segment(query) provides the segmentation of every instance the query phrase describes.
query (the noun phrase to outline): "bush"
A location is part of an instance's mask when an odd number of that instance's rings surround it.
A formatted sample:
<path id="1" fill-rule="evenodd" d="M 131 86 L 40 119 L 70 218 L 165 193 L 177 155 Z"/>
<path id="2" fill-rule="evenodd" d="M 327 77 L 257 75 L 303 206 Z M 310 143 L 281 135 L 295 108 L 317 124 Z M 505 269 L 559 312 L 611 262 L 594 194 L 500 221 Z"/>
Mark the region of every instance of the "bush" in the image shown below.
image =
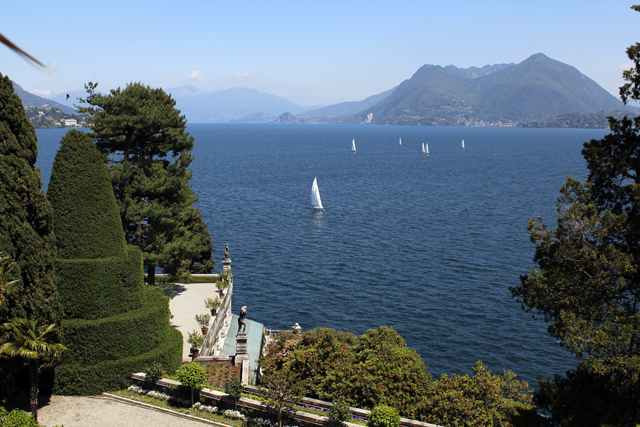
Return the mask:
<path id="1" fill-rule="evenodd" d="M 155 383 L 167 373 L 163 368 L 161 363 L 154 361 L 155 362 L 149 365 L 145 365 L 144 371 L 146 381 L 151 383 Z"/>
<path id="2" fill-rule="evenodd" d="M 202 366 L 196 362 L 193 362 L 180 366 L 176 372 L 178 380 L 183 386 L 188 387 L 191 391 L 191 403 L 193 406 L 194 398 L 194 389 L 200 389 L 205 384 L 206 378 L 206 372 Z"/>
<path id="3" fill-rule="evenodd" d="M 4 427 L 37 427 L 38 425 L 33 416 L 22 410 L 14 409 L 9 413 L 4 416 L 2 417 L 0 426 Z"/>
<path id="4" fill-rule="evenodd" d="M 379 405 L 374 407 L 369 416 L 369 420 L 367 425 L 370 427 L 400 427 L 400 416 L 397 410 L 394 409 L 385 405 Z"/>
<path id="5" fill-rule="evenodd" d="M 338 399 L 340 400 L 335 401 L 330 409 L 328 413 L 328 417 L 341 423 L 346 421 L 350 419 L 350 406 L 342 399 Z"/>

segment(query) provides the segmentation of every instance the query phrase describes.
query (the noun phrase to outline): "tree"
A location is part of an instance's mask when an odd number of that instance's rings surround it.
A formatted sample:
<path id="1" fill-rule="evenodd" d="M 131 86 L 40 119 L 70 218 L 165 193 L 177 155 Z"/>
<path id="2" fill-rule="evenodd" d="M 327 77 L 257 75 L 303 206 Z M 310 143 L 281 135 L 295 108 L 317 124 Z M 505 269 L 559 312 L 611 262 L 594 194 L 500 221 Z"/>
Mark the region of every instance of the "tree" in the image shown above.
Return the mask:
<path id="1" fill-rule="evenodd" d="M 506 370 L 502 376 L 492 374 L 479 360 L 473 368 L 474 376 L 454 374 L 450 377 L 445 374 L 441 376 L 440 381 L 435 381 L 423 397 L 423 401 L 414 408 L 413 417 L 422 421 L 439 425 L 466 426 L 513 426 L 517 417 L 533 409 L 531 390 L 527 383 L 516 380 L 516 374 Z"/>
<path id="2" fill-rule="evenodd" d="M 80 101 L 89 107 L 79 107 L 79 111 L 90 115 L 91 136 L 101 151 L 108 155 L 107 162 L 127 241 L 141 247 L 150 282 L 154 283 L 156 265 L 162 267 L 166 273 L 179 279 L 187 279 L 191 272 L 211 272 L 213 267 L 211 239 L 198 209 L 193 206 L 197 199 L 189 184 L 191 173 L 188 168 L 193 158 L 191 154 L 194 139 L 186 132 L 186 120 L 175 107 L 175 101 L 161 89 L 153 89 L 140 83 L 129 83 L 125 89 L 118 88 L 105 95 L 95 92 L 96 84 L 90 82 L 85 87 L 89 95 Z"/>
<path id="3" fill-rule="evenodd" d="M 278 427 L 282 427 L 282 412 L 283 408 L 287 407 L 291 408 L 304 397 L 305 389 L 303 382 L 299 380 L 298 376 L 294 373 L 288 370 L 281 370 L 269 373 L 263 377 L 260 383 L 260 391 L 275 408 L 277 412 L 277 419 Z"/>
<path id="4" fill-rule="evenodd" d="M 7 295 L 5 300 L 0 306 L 0 324 L 15 318 L 39 318 L 46 324 L 60 324 L 62 316 L 62 309 L 54 281 L 55 252 L 56 253 L 51 207 L 41 187 L 40 172 L 35 166 L 38 151 L 35 130 L 27 118 L 21 100 L 14 92 L 11 80 L 6 76 L 0 75 L 0 251 L 5 253 L 10 259 L 15 260 L 15 275 L 10 280 L 21 280 L 22 291 Z M 0 363 L 0 381 L 5 382 L 12 378 L 9 371 L 13 369 L 15 364 L 11 359 L 2 359 Z M 8 339 L 7 332 L 1 331 L 0 343 Z"/>
<path id="5" fill-rule="evenodd" d="M 29 363 L 30 397 L 30 407 L 35 420 L 37 423 L 38 397 L 38 376 L 40 359 L 51 356 L 56 358 L 60 352 L 67 349 L 63 345 L 57 342 L 58 336 L 55 324 L 43 325 L 33 320 L 21 319 L 15 319 L 4 324 L 5 329 L 10 330 L 13 335 L 13 341 L 5 342 L 0 348 L 0 352 L 13 357 L 19 356 L 28 359 Z"/>
<path id="6" fill-rule="evenodd" d="M 5 252 L 0 252 L 0 304 L 6 299 L 5 295 L 15 293 L 20 289 L 21 279 L 13 279 L 17 274 L 17 265 Z"/>
<path id="7" fill-rule="evenodd" d="M 205 384 L 206 378 L 206 371 L 196 361 L 183 365 L 177 369 L 176 374 L 178 379 L 182 384 L 184 386 L 190 389 L 191 395 L 191 403 L 193 406 L 194 400 L 194 390 L 199 389 Z"/>
<path id="8" fill-rule="evenodd" d="M 521 276 L 521 285 L 509 289 L 525 310 L 535 312 L 550 323 L 549 332 L 578 357 L 579 365 L 576 370 L 567 372 L 567 379 L 558 378 L 541 382 L 547 388 L 546 399 L 560 398 L 565 390 L 579 388 L 578 384 L 590 381 L 600 384 L 606 383 L 607 394 L 617 395 L 612 401 L 640 401 L 640 240 L 640 116 L 632 119 L 626 117 L 620 120 L 609 118 L 611 133 L 600 140 L 592 140 L 584 144 L 583 154 L 590 174 L 585 184 L 569 177 L 562 188 L 558 206 L 558 227 L 554 230 L 547 227 L 540 218 L 529 222 L 531 241 L 536 245 L 535 260 L 540 270 L 532 269 L 529 275 Z M 624 102 L 640 99 L 640 44 L 636 43 L 626 50 L 635 67 L 622 73 L 627 83 L 619 89 Z M 604 423 L 609 419 L 617 419 L 624 423 L 637 423 L 640 419 L 637 409 L 612 405 L 589 418 L 591 424 Z M 561 407 L 552 402 L 546 406 L 557 408 Z M 640 11 L 640 6 L 634 6 L 633 10 Z M 592 408 L 598 406 L 582 402 Z"/>

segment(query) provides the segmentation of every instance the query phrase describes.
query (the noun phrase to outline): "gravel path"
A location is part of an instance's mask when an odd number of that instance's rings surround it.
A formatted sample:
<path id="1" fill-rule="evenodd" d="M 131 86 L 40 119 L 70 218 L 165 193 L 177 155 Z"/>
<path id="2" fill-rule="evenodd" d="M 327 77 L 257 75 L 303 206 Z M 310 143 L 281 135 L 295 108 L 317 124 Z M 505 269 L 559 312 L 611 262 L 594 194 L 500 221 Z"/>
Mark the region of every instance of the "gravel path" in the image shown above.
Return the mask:
<path id="1" fill-rule="evenodd" d="M 38 412 L 38 419 L 39 423 L 47 426 L 64 425 L 64 427 L 121 427 L 138 426 L 157 427 L 161 426 L 182 427 L 202 427 L 210 424 L 188 419 L 173 415 L 120 402 L 99 396 L 92 397 L 72 396 L 52 396 L 48 404 L 40 408 Z"/>

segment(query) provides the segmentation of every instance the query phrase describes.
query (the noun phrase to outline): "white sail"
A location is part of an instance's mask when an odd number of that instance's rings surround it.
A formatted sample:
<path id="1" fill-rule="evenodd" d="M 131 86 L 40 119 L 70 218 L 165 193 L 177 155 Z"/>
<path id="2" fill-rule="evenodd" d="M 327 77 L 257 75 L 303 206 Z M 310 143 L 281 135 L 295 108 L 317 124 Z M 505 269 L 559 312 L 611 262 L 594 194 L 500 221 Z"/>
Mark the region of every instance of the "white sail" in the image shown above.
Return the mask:
<path id="1" fill-rule="evenodd" d="M 429 154 L 429 150 L 428 143 L 426 145 L 426 149 L 425 154 Z"/>
<path id="2" fill-rule="evenodd" d="M 425 148 L 425 144 L 423 141 L 422 146 L 422 153 L 425 154 L 426 154 Z"/>
<path id="3" fill-rule="evenodd" d="M 400 136 L 399 141 L 399 145 L 402 146 L 402 141 Z"/>
<path id="4" fill-rule="evenodd" d="M 314 180 L 312 185 L 311 194 L 311 202 L 313 209 L 322 210 L 323 210 L 323 208 L 317 183 L 317 180 L 314 176 Z"/>
<path id="5" fill-rule="evenodd" d="M 356 153 L 354 152 L 356 152 L 356 148 L 355 139 L 353 139 L 352 142 L 352 152 Z"/>
<path id="6" fill-rule="evenodd" d="M 465 149 L 465 143 L 463 138 L 461 145 L 461 149 Z"/>

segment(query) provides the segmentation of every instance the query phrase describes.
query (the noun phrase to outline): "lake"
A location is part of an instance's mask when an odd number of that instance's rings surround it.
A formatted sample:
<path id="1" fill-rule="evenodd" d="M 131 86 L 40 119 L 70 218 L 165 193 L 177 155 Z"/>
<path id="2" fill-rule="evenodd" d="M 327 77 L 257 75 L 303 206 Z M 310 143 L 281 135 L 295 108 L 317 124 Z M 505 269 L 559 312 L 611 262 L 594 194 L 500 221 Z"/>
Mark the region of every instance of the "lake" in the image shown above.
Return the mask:
<path id="1" fill-rule="evenodd" d="M 383 325 L 394 327 L 422 357 L 433 375 L 469 372 L 478 359 L 496 373 L 508 368 L 535 386 L 535 378 L 551 376 L 576 365 L 575 358 L 546 333 L 547 325 L 524 312 L 511 296 L 508 287 L 519 285 L 519 276 L 531 269 L 534 249 L 526 229 L 528 219 L 541 215 L 546 223 L 555 226 L 557 196 L 568 174 L 584 181 L 588 173 L 581 152 L 583 142 L 604 137 L 606 130 L 471 127 L 414 127 L 410 126 L 190 124 L 188 130 L 195 139 L 192 186 L 199 196 L 198 206 L 214 240 L 217 271 L 221 269 L 225 243 L 229 244 L 234 275 L 234 313 L 246 304 L 249 317 L 272 329 L 287 329 L 297 322 L 304 330 L 321 326 L 360 334 Z M 39 165 L 45 186 L 63 129 L 39 129 Z M 311 210 L 310 190 L 316 176 L 325 211 Z M 429 143 L 430 155 L 421 154 L 421 143 Z M 351 139 L 356 138 L 357 153 L 351 153 Z M 467 148 L 460 149 L 463 138 Z"/>

